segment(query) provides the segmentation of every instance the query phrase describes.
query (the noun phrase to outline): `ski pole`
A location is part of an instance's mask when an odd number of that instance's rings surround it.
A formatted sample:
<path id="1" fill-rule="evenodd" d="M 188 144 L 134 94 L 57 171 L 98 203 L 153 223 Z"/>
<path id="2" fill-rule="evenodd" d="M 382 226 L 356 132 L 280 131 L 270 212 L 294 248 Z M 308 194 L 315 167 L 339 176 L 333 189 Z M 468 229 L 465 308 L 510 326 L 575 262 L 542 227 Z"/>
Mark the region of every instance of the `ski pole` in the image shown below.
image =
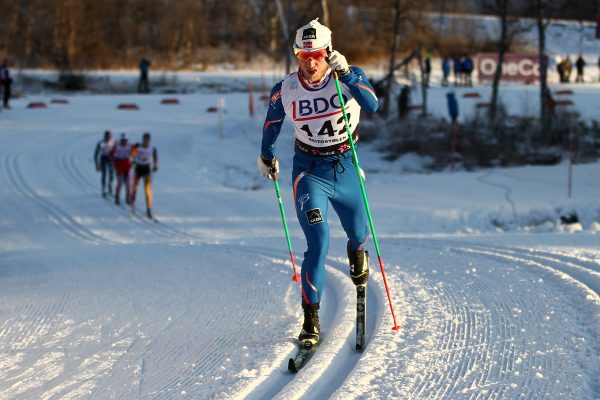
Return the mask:
<path id="1" fill-rule="evenodd" d="M 356 168 L 363 200 L 365 207 L 375 248 L 378 258 L 380 268 L 393 320 L 393 326 L 392 330 L 397 331 L 401 328 L 397 323 L 395 314 L 386 277 L 385 271 L 381 254 L 368 201 L 367 195 L 359 164 L 357 152 L 353 142 L 350 126 L 345 108 L 345 103 L 342 94 L 337 71 L 333 72 L 338 97 L 342 112 L 346 130 L 349 136 L 349 141 L 352 153 L 354 164 Z"/>
<path id="2" fill-rule="evenodd" d="M 292 280 L 295 282 L 300 282 L 301 279 L 296 270 L 296 266 L 290 238 L 289 231 L 287 225 L 286 218 L 284 210 L 278 182 L 278 178 L 277 174 L 272 174 L 277 197 L 279 205 L 280 212 L 282 219 L 288 248 L 293 269 L 293 276 Z"/>

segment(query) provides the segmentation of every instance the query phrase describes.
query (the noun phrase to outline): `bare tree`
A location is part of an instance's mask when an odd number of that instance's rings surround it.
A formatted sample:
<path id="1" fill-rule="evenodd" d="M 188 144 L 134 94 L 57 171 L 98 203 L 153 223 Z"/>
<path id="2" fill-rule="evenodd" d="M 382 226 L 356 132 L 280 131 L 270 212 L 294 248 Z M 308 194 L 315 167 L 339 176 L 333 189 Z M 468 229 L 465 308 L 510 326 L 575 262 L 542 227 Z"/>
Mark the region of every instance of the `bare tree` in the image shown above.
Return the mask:
<path id="1" fill-rule="evenodd" d="M 501 80 L 505 55 L 510 49 L 514 41 L 518 35 L 527 30 L 531 29 L 531 26 L 522 23 L 519 18 L 514 16 L 520 14 L 514 0 L 492 0 L 491 7 L 499 17 L 500 27 L 500 37 L 498 41 L 498 60 L 493 80 L 489 114 L 491 119 L 495 119 L 497 116 L 499 96 L 499 85 Z"/>
<path id="2" fill-rule="evenodd" d="M 392 94 L 393 83 L 394 79 L 394 74 L 396 63 L 396 54 L 398 47 L 400 28 L 401 15 L 403 14 L 403 10 L 401 8 L 401 4 L 400 0 L 395 0 L 394 34 L 393 33 L 389 67 L 389 72 L 387 81 L 386 86 L 384 104 L 383 113 L 382 111 L 383 116 L 387 117 L 389 113 Z"/>
<path id="3" fill-rule="evenodd" d="M 538 53 L 540 69 L 540 118 L 543 132 L 547 131 L 550 121 L 549 103 L 550 93 L 547 82 L 547 74 L 548 60 L 545 51 L 545 32 L 548 22 L 544 20 L 546 11 L 546 0 L 536 0 L 538 39 Z"/>
<path id="4" fill-rule="evenodd" d="M 328 4 L 328 0 L 321 0 L 321 4 L 323 19 L 323 24 L 326 26 L 330 26 L 329 9 Z"/>

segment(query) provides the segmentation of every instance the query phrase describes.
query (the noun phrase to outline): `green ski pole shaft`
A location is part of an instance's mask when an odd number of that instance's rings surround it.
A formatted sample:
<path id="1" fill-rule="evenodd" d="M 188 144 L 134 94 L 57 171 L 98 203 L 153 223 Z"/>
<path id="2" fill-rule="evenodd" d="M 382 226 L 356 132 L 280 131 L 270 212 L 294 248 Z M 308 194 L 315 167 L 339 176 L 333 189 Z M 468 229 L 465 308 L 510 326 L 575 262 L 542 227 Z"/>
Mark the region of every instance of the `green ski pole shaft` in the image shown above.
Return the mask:
<path id="1" fill-rule="evenodd" d="M 296 267 L 295 260 L 292 248 L 290 237 L 285 214 L 279 186 L 277 174 L 272 174 L 277 197 L 281 216 L 282 218 L 286 239 L 291 261 L 293 269 L 293 275 L 292 280 L 295 282 L 300 282 L 301 279 L 297 272 Z"/>
<path id="2" fill-rule="evenodd" d="M 349 138 L 348 137 L 352 153 L 353 160 L 356 168 L 363 200 L 367 215 L 371 233 L 376 251 L 382 276 L 393 320 L 393 330 L 398 331 L 400 327 L 397 322 L 389 289 L 387 281 L 383 262 L 376 234 L 365 187 L 363 179 L 356 149 L 352 137 L 350 126 L 345 108 L 345 103 L 342 94 L 337 72 L 335 70 L 333 73 L 338 97 L 340 104 L 345 124 L 346 132 L 348 132 Z"/>

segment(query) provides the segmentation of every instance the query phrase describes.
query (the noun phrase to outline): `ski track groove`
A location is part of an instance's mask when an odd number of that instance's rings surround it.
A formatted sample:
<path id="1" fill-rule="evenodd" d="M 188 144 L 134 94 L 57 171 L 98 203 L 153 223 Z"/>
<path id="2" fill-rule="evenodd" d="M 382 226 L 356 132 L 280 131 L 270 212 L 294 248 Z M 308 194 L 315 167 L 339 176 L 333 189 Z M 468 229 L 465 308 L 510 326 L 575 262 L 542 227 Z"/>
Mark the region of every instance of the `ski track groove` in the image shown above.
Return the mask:
<path id="1" fill-rule="evenodd" d="M 56 224 L 61 226 L 73 236 L 89 243 L 96 244 L 102 243 L 109 244 L 113 244 L 114 242 L 98 235 L 76 221 L 67 213 L 59 207 L 40 195 L 27 184 L 19 167 L 19 159 L 23 150 L 19 150 L 5 158 L 5 164 L 7 175 L 12 186 L 21 197 L 28 200 L 47 212 L 52 218 Z"/>
<path id="2" fill-rule="evenodd" d="M 227 338 L 219 336 L 210 338 L 193 336 L 191 342 L 198 344 L 199 348 L 195 351 L 192 359 L 173 376 L 152 391 L 143 393 L 150 396 L 154 399 L 169 399 L 179 395 L 182 387 L 191 392 L 191 387 L 201 381 L 203 376 L 216 370 L 227 361 L 228 356 L 214 352 L 214 348 L 229 348 L 238 347 L 242 345 L 233 346 L 237 343 L 244 343 L 242 335 L 233 335 Z M 254 282 L 247 285 L 249 298 L 258 304 L 271 301 L 268 292 L 260 289 L 262 282 L 261 277 L 253 275 Z M 168 352 L 156 357 L 156 362 L 166 362 L 171 365 L 171 361 L 190 351 L 188 344 L 179 343 L 172 346 L 165 346 Z M 202 319 L 204 314 L 210 312 L 204 309 L 202 314 L 197 314 L 194 321 L 190 322 L 190 327 L 200 323 L 209 326 L 217 326 L 230 317 L 226 313 L 213 311 L 209 314 L 220 316 L 208 321 Z M 255 308 L 241 314 L 238 326 L 252 327 L 250 331 L 261 328 L 252 323 L 259 318 L 261 311 Z M 260 250 L 246 251 L 246 249 L 230 248 L 234 251 L 240 251 L 245 254 L 250 253 L 259 256 L 265 256 L 265 254 L 282 255 L 269 249 L 270 250 Z M 202 308 L 190 304 L 189 308 Z M 145 386 L 150 385 L 146 381 Z M 213 307 L 218 305 L 212 303 Z M 193 395 L 193 391 L 189 394 Z"/>
<path id="3" fill-rule="evenodd" d="M 443 244 L 439 246 L 433 242 L 425 244 L 417 242 L 411 244 L 417 247 L 435 248 L 444 247 L 457 254 L 478 254 L 479 257 L 499 259 L 508 264 L 523 264 L 527 269 L 540 268 L 561 279 L 563 273 L 582 286 L 584 290 L 592 290 L 597 294 L 596 278 L 598 266 L 593 263 L 580 263 L 577 258 L 562 256 L 551 253 L 537 251 L 533 252 L 516 248 L 504 248 L 466 243 Z M 493 365 L 489 366 L 486 373 L 481 376 L 476 387 L 480 387 L 491 377 L 499 383 L 509 380 L 512 374 L 522 375 L 528 371 L 551 371 L 554 367 L 553 358 L 543 356 L 543 361 L 533 353 L 517 366 L 515 337 L 523 338 L 519 348 L 527 348 L 529 341 L 527 334 L 527 327 L 522 325 L 521 318 L 519 327 L 506 323 L 501 313 L 495 326 L 501 328 L 498 337 L 505 337 L 499 368 L 495 373 Z M 442 398 L 462 395 L 452 387 L 464 380 L 465 372 L 471 370 L 475 363 L 466 351 L 462 350 L 460 356 L 468 361 L 460 362 L 461 370 L 455 370 L 448 380 L 454 383 L 444 390 L 439 390 L 434 393 L 428 393 L 423 389 L 433 384 L 434 389 L 448 375 L 442 374 L 438 380 L 429 374 L 419 383 L 409 397 L 428 398 Z M 459 331 L 465 330 L 458 335 L 455 329 L 446 329 L 439 349 L 445 349 L 450 342 L 457 346 L 464 344 L 471 348 L 476 345 L 482 345 L 487 349 L 483 354 L 488 354 L 490 340 L 479 343 L 468 343 L 468 336 L 475 330 L 477 314 L 458 312 L 450 300 L 444 307 L 452 310 L 452 314 L 462 322 Z M 540 385 L 534 385 L 535 373 L 529 373 L 528 386 L 535 389 L 526 395 L 530 399 L 544 398 L 553 392 L 553 382 L 546 380 Z M 544 317 L 543 311 L 532 309 L 519 297 L 511 296 L 511 300 L 518 304 L 523 313 L 533 313 L 528 320 L 540 320 Z M 509 394 L 506 385 L 497 384 L 485 393 L 480 393 L 481 398 L 499 398 Z M 450 368 L 454 363 L 455 359 L 451 357 L 445 360 Z M 514 310 L 503 309 L 507 316 Z M 487 358 L 482 355 L 475 355 L 483 361 Z M 490 313 L 493 322 L 495 312 Z M 568 273 L 575 271 L 576 277 Z M 488 322 L 486 332 L 490 330 Z M 517 329 L 522 330 L 517 336 Z"/>

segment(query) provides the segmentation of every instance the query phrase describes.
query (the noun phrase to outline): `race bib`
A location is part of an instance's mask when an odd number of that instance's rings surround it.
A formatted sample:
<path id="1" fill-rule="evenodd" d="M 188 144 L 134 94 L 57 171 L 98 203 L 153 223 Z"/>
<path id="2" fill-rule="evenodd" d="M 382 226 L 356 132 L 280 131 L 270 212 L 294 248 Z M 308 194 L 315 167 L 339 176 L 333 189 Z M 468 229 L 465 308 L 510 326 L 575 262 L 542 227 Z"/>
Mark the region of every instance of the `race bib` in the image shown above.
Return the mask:
<path id="1" fill-rule="evenodd" d="M 290 74 L 282 84 L 282 101 L 287 116 L 291 118 L 296 138 L 303 143 L 316 148 L 323 148 L 338 144 L 342 144 L 348 141 L 348 135 L 352 133 L 358 124 L 360 117 L 360 106 L 343 84 L 342 93 L 344 99 L 346 113 L 349 119 L 350 133 L 346 128 L 340 103 L 337 93 L 334 80 L 330 77 L 326 85 L 317 90 L 308 90 L 299 82 L 297 74 Z"/>

